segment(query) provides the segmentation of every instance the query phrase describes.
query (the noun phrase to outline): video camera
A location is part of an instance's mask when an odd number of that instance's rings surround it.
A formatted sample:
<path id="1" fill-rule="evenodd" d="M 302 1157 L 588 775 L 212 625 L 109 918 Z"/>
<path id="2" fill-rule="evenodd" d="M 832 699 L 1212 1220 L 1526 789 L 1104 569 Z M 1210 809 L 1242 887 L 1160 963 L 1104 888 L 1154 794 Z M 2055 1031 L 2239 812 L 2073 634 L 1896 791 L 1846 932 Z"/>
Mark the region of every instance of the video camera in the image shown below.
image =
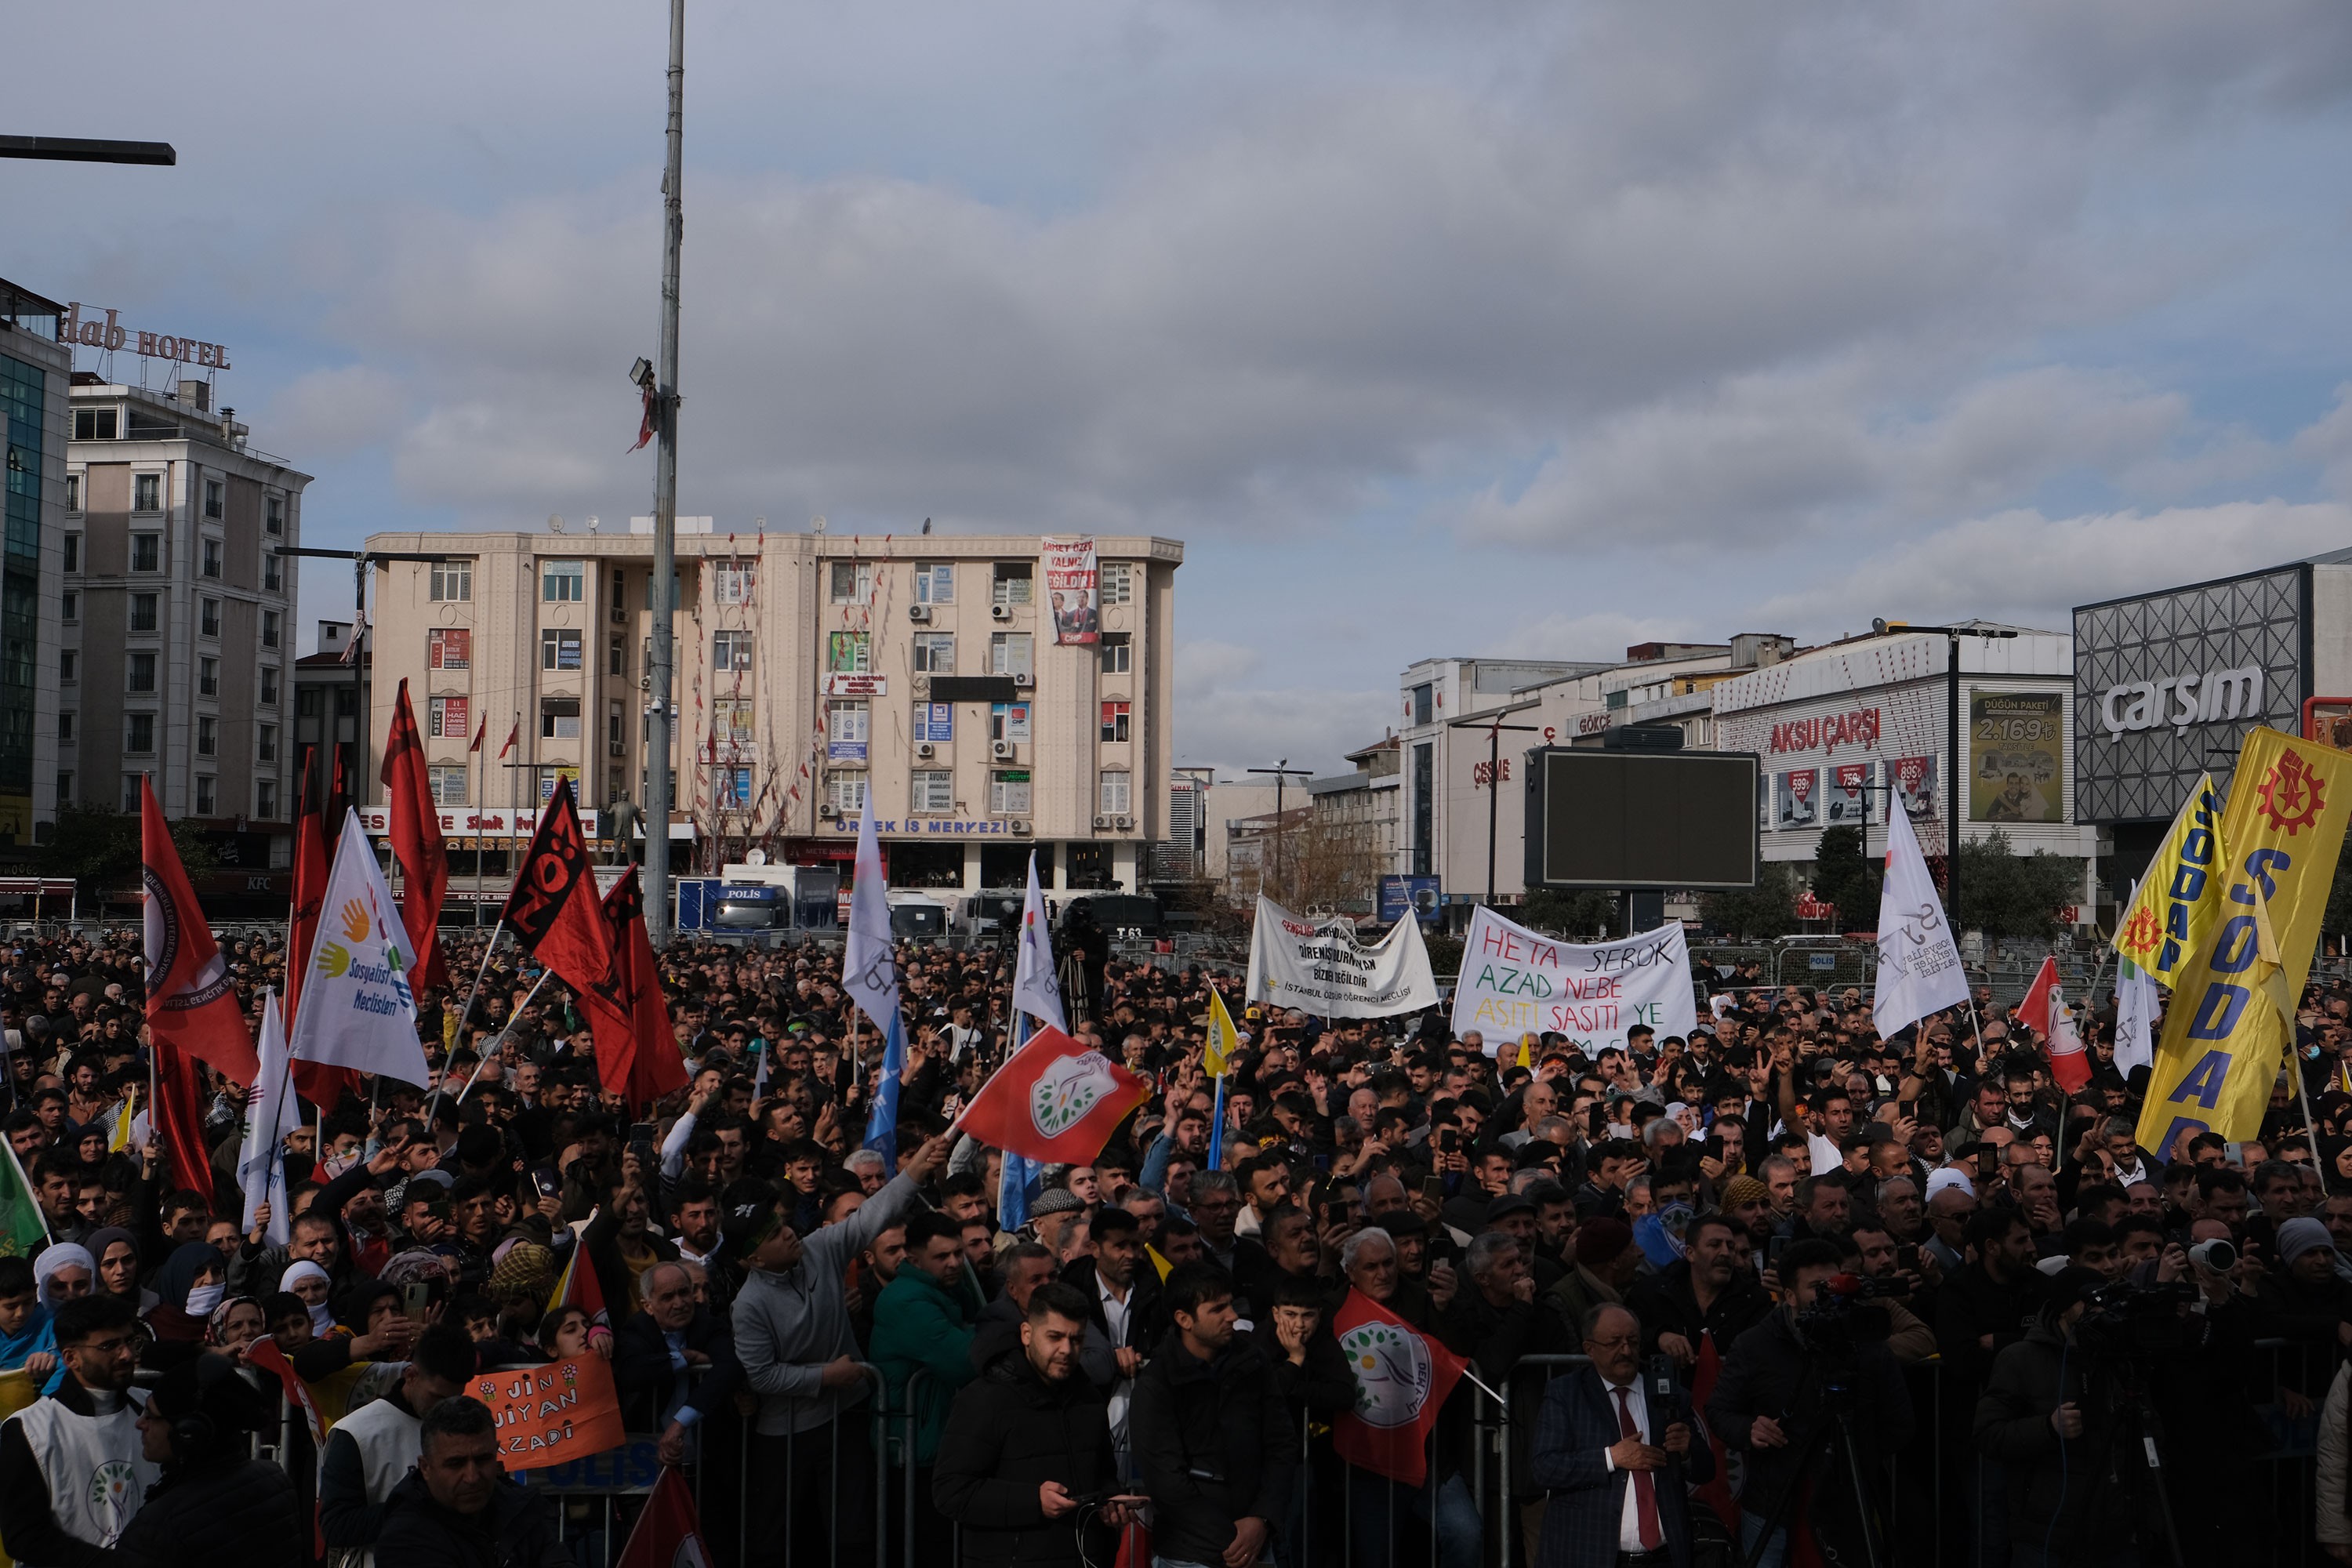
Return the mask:
<path id="1" fill-rule="evenodd" d="M 1885 1309 L 1870 1302 L 1908 1295 L 1909 1285 L 1902 1279 L 1869 1278 L 1852 1273 L 1839 1273 L 1816 1283 L 1814 1303 L 1799 1310 L 1794 1321 L 1800 1338 L 1809 1350 L 1830 1356 L 1850 1356 L 1864 1343 L 1883 1342 L 1891 1333 L 1891 1321 Z"/>
<path id="2" fill-rule="evenodd" d="M 2186 1281 L 2136 1283 L 2126 1279 L 2105 1285 L 2084 1296 L 2088 1309 L 2074 1327 L 2074 1342 L 2092 1356 L 2156 1356 L 2177 1352 L 2188 1342 L 2181 1307 L 2199 1300 L 2199 1289 Z"/>

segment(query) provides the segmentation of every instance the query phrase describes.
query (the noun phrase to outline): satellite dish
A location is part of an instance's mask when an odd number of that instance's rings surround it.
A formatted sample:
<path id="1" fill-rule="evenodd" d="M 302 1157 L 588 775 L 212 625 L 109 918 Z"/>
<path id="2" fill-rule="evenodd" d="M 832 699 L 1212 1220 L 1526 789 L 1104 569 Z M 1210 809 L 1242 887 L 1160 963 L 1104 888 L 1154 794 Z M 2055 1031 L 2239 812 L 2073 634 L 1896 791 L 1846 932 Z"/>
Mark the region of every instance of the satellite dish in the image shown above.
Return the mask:
<path id="1" fill-rule="evenodd" d="M 563 532 L 563 520 L 560 514 L 550 514 L 548 521 L 548 531 L 554 534 L 560 534 Z"/>
<path id="2" fill-rule="evenodd" d="M 747 851 L 744 863 L 753 866 L 764 866 L 768 859 L 767 853 L 762 849 L 754 847 Z"/>
<path id="3" fill-rule="evenodd" d="M 812 518 L 811 528 L 812 532 L 822 536 L 826 531 L 826 519 L 821 515 Z"/>
<path id="4" fill-rule="evenodd" d="M 596 514 L 590 514 L 587 520 L 587 527 L 590 533 L 594 534 L 599 531 L 600 521 Z"/>

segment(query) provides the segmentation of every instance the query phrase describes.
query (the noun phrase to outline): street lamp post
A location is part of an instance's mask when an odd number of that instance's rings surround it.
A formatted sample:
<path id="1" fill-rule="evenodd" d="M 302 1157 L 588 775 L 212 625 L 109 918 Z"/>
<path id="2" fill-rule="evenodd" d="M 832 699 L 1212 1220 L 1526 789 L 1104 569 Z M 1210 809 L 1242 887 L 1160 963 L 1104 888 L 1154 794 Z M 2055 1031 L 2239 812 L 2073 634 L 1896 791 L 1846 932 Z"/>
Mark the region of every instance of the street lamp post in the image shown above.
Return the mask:
<path id="1" fill-rule="evenodd" d="M 1539 727 L 1501 723 L 1503 718 L 1540 705 L 1536 700 L 1509 705 L 1484 717 L 1475 716 L 1450 721 L 1448 728 L 1484 728 L 1489 731 L 1490 749 L 1487 777 L 1489 809 L 1486 875 L 1486 905 L 1493 908 L 1496 895 L 1496 864 L 1500 773 L 1499 734 L 1506 731 L 1517 732 L 1539 732 Z"/>
<path id="2" fill-rule="evenodd" d="M 1958 905 L 1961 795 L 1959 737 L 1959 639 L 1967 636 L 1990 640 L 2013 639 L 2020 635 L 2015 629 L 1972 626 L 1923 626 L 1889 622 L 1882 618 L 1873 620 L 1874 634 L 1886 635 L 1897 633 L 1943 636 L 1947 640 L 1947 775 L 1946 784 L 1947 862 L 1946 905 L 1955 932 L 1961 929 Z"/>
<path id="3" fill-rule="evenodd" d="M 1285 890 L 1282 877 L 1283 810 L 1284 790 L 1288 775 L 1309 779 L 1314 776 L 1309 770 L 1289 770 L 1286 759 L 1279 759 L 1275 768 L 1251 768 L 1244 771 L 1256 774 L 1271 774 L 1276 777 L 1277 795 L 1274 826 L 1274 880 L 1277 889 Z"/>

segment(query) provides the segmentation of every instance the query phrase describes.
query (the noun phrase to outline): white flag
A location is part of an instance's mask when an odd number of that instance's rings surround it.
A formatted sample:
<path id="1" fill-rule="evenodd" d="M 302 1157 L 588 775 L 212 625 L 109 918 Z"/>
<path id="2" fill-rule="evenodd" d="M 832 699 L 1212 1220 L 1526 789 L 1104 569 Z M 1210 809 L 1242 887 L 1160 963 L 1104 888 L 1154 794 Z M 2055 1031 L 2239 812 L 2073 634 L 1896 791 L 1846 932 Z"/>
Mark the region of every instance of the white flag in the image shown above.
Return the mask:
<path id="1" fill-rule="evenodd" d="M 2115 1066 L 2126 1079 L 2135 1067 L 2152 1067 L 2154 1033 L 2161 1004 L 2156 977 L 2119 956 Z"/>
<path id="2" fill-rule="evenodd" d="M 1877 937 L 1879 955 L 1874 1005 L 1875 1023 L 1882 1036 L 1890 1035 L 1941 1009 L 1966 1005 L 1969 995 L 1967 978 L 1947 920 L 1906 810 L 1887 812 L 1887 844 Z"/>
<path id="3" fill-rule="evenodd" d="M 266 1234 L 269 1246 L 286 1247 L 290 1237 L 290 1217 L 283 1155 L 285 1135 L 299 1123 L 299 1106 L 291 1088 L 288 1047 L 278 997 L 274 991 L 267 994 L 257 1044 L 259 1070 L 245 1108 L 245 1133 L 238 1162 L 237 1179 L 245 1198 L 240 1229 L 249 1236 L 255 1228 L 257 1207 L 266 1202 L 270 1209 Z"/>
<path id="4" fill-rule="evenodd" d="M 1013 1007 L 1066 1034 L 1067 1028 L 1052 952 L 1049 923 L 1038 878 L 1034 849 L 1029 862 L 1012 998 Z"/>
<path id="5" fill-rule="evenodd" d="M 415 1000 L 406 975 L 410 959 L 407 936 L 379 864 L 354 812 L 347 810 L 321 909 L 289 1053 L 293 1059 L 347 1068 L 424 1088 L 430 1073 L 417 1033 Z"/>
<path id="6" fill-rule="evenodd" d="M 844 956 L 844 987 L 886 1038 L 901 1025 L 898 976 L 895 963 L 887 883 L 875 828 L 870 793 L 861 818 L 855 866 L 850 919 Z"/>

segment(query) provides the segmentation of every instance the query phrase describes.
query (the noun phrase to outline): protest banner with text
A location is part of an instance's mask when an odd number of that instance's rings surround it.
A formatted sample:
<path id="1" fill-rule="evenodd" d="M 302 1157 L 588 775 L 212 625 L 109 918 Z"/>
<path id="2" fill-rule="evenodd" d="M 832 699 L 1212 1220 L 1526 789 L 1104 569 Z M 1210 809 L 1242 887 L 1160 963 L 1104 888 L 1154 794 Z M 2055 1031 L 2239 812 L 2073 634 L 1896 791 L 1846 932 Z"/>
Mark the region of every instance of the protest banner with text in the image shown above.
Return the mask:
<path id="1" fill-rule="evenodd" d="M 1488 1055 L 1530 1033 L 1563 1035 L 1588 1055 L 1606 1047 L 1622 1047 L 1633 1027 L 1645 1025 L 1660 1037 L 1687 1037 L 1697 1018 L 1685 931 L 1678 922 L 1619 941 L 1586 945 L 1564 942 L 1513 923 L 1483 906 L 1475 910 L 1465 938 L 1452 1022 L 1455 1035 L 1480 1030 Z"/>

